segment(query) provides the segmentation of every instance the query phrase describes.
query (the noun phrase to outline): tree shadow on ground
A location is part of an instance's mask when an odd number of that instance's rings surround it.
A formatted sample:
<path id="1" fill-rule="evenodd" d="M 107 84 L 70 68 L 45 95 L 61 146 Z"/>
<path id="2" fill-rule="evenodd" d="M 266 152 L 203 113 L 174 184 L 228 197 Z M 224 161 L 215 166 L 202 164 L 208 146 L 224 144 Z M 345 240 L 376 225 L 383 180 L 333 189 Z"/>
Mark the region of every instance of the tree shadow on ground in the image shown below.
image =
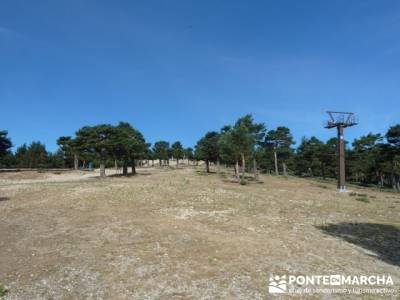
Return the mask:
<path id="1" fill-rule="evenodd" d="M 106 177 L 115 178 L 126 178 L 140 176 L 145 176 L 152 175 L 152 173 L 148 172 L 139 172 L 141 173 L 136 173 L 134 174 L 130 173 L 126 175 L 120 174 L 111 174 L 106 176 Z"/>
<path id="2" fill-rule="evenodd" d="M 245 180 L 243 185 L 256 184 L 262 184 L 265 183 L 261 180 L 257 180 L 253 177 L 247 176 L 246 175 Z M 239 182 L 235 176 L 230 176 L 232 177 L 226 177 L 222 179 L 223 182 L 228 183 L 241 184 L 242 181 L 240 180 Z"/>
<path id="3" fill-rule="evenodd" d="M 196 170 L 196 173 L 200 175 L 205 175 L 205 176 L 214 174 L 218 173 L 215 171 L 211 171 L 207 172 L 204 170 L 205 171 L 201 170 Z"/>
<path id="4" fill-rule="evenodd" d="M 11 200 L 7 197 L 0 197 L 0 202 L 5 201 Z"/>
<path id="5" fill-rule="evenodd" d="M 343 222 L 345 223 L 332 224 L 315 227 L 332 236 L 338 237 L 350 243 L 357 245 L 376 254 L 377 257 L 385 262 L 393 265 L 400 266 L 400 229 L 392 225 L 368 223 L 351 223 Z"/>

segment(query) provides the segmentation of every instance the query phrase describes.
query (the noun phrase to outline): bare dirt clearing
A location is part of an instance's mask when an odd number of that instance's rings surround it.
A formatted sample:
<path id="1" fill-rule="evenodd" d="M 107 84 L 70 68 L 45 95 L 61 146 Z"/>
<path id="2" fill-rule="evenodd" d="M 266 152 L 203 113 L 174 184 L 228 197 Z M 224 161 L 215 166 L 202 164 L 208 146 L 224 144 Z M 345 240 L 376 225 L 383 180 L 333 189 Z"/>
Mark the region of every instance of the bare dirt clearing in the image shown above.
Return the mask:
<path id="1" fill-rule="evenodd" d="M 126 178 L 122 177 L 94 178 L 84 173 L 44 174 L 34 178 L 30 175 L 0 174 L 0 281 L 10 289 L 5 298 L 14 299 L 160 299 L 212 299 L 217 298 L 264 299 L 269 297 L 267 290 L 269 274 L 346 274 L 351 275 L 390 274 L 397 286 L 400 281 L 400 196 L 396 194 L 354 189 L 356 193 L 368 193 L 369 203 L 358 201 L 347 193 L 336 193 L 333 186 L 296 178 L 261 177 L 263 183 L 254 183 L 244 186 L 231 182 L 230 174 L 205 174 L 199 169 L 150 169 L 139 169 L 139 175 Z"/>

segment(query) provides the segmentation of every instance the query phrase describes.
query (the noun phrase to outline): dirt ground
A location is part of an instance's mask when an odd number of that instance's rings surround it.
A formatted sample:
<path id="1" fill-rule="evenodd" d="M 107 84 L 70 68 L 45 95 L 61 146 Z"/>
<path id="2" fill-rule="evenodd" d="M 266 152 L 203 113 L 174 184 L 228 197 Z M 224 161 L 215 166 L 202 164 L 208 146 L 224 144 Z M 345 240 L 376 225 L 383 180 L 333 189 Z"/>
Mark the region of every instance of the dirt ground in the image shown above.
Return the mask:
<path id="1" fill-rule="evenodd" d="M 367 189 L 351 188 L 355 193 L 336 193 L 334 185 L 292 177 L 261 176 L 261 183 L 236 184 L 227 170 L 220 174 L 205 174 L 202 168 L 182 168 L 177 170 L 154 168 L 138 169 L 138 175 L 126 178 L 117 176 L 101 179 L 91 172 L 38 173 L 34 172 L 0 173 L 0 283 L 9 289 L 4 299 L 269 299 L 268 282 L 270 274 L 284 275 L 339 274 L 352 275 L 391 274 L 396 288 L 400 285 L 400 195 Z M 354 295 L 318 295 L 309 296 L 317 299 L 354 298 Z M 377 296 L 363 296 L 373 299 Z"/>

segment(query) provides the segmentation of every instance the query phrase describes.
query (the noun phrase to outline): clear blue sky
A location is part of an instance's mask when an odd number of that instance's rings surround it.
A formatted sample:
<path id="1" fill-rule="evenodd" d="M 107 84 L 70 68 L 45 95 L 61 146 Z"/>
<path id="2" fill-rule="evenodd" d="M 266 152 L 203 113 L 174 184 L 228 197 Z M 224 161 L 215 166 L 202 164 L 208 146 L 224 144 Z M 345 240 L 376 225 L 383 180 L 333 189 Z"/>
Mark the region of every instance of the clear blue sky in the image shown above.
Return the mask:
<path id="1" fill-rule="evenodd" d="M 36 140 L 44 141 L 51 151 L 57 148 L 55 141 L 60 135 L 72 135 L 80 126 L 128 121 L 141 131 L 150 142 L 160 139 L 171 141 L 181 140 L 185 146 L 192 146 L 207 130 L 217 130 L 246 113 L 252 113 L 256 120 L 265 122 L 269 129 L 279 125 L 288 125 L 298 142 L 302 136 L 314 135 L 325 140 L 336 133 L 322 127 L 326 109 L 352 111 L 359 115 L 360 125 L 346 130 L 346 138 L 350 139 L 371 132 L 385 132 L 389 126 L 400 122 L 400 1 L 369 0 L 351 1 L 269 1 L 167 0 L 163 1 L 53 0 L 1 0 L 0 6 L 0 129 L 7 129 L 15 145 Z"/>

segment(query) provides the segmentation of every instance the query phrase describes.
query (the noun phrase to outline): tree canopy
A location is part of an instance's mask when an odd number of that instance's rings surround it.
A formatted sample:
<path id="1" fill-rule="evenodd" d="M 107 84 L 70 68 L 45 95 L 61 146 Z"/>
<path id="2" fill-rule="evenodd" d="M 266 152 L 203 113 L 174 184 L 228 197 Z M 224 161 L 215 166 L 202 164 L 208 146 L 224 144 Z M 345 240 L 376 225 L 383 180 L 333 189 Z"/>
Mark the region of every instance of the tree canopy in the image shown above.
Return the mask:
<path id="1" fill-rule="evenodd" d="M 159 141 L 155 142 L 153 147 L 153 151 L 155 158 L 159 160 L 160 167 L 162 165 L 162 161 L 168 161 L 169 159 L 169 155 L 170 149 L 169 142 L 165 141 Z"/>
<path id="2" fill-rule="evenodd" d="M 7 138 L 8 132 L 4 130 L 0 130 L 0 157 L 5 156 L 8 152 L 11 147 L 12 147 L 12 143 L 10 139 L 8 137 Z"/>
<path id="3" fill-rule="evenodd" d="M 177 163 L 178 166 L 179 164 L 179 160 L 183 158 L 184 156 L 184 150 L 182 145 L 181 142 L 177 141 L 171 145 L 172 154 L 175 159 L 176 159 Z"/>
<path id="4" fill-rule="evenodd" d="M 210 162 L 217 162 L 219 158 L 219 140 L 220 136 L 218 132 L 213 131 L 211 132 L 207 132 L 204 137 L 201 138 L 197 143 L 195 147 L 195 155 L 198 160 L 204 160 L 206 163 L 206 170 L 208 173 L 210 172 L 209 165 Z"/>

